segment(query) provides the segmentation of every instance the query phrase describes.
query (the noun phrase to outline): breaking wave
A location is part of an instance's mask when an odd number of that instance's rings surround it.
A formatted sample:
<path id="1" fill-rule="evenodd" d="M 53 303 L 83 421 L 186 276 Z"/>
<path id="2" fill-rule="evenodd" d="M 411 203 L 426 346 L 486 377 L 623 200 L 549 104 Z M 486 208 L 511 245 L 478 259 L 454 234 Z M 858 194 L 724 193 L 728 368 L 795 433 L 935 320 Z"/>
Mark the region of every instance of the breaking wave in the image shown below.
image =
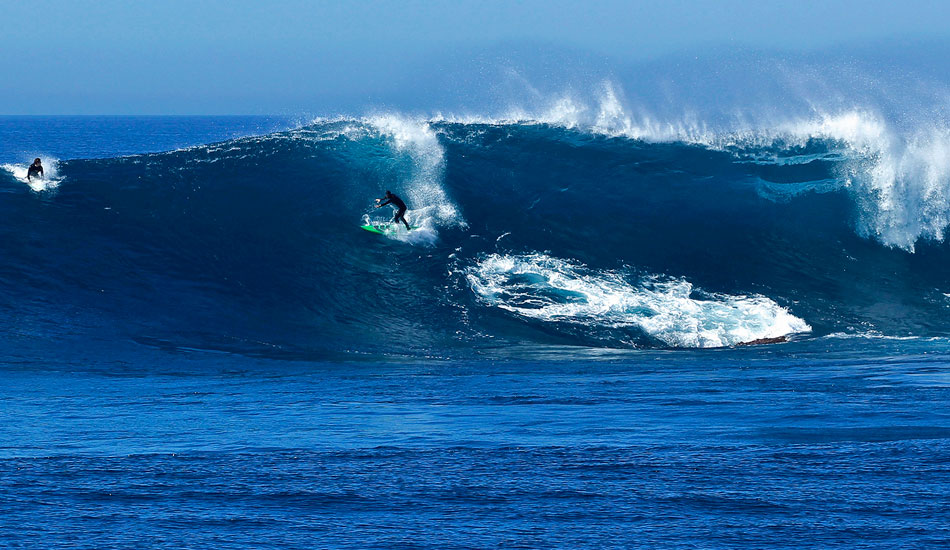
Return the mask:
<path id="1" fill-rule="evenodd" d="M 49 168 L 55 194 L 24 185 L 25 165 L 4 165 L 0 250 L 7 262 L 0 275 L 8 334 L 25 338 L 24 326 L 42 326 L 55 335 L 109 330 L 142 342 L 263 354 L 390 353 L 441 355 L 488 353 L 505 343 L 623 348 L 708 348 L 774 339 L 872 333 L 895 337 L 948 335 L 949 251 L 945 239 L 950 212 L 950 134 L 938 127 L 900 132 L 877 113 L 854 109 L 766 125 L 711 128 L 689 117 L 665 124 L 624 104 L 620 90 L 605 84 L 600 99 L 590 104 L 562 98 L 545 111 L 490 118 L 380 116 L 319 120 L 295 130 L 154 154 L 54 162 Z M 388 220 L 390 212 L 373 209 L 373 200 L 389 189 L 407 200 L 409 221 L 420 229 L 388 238 L 359 230 L 361 223 Z"/>

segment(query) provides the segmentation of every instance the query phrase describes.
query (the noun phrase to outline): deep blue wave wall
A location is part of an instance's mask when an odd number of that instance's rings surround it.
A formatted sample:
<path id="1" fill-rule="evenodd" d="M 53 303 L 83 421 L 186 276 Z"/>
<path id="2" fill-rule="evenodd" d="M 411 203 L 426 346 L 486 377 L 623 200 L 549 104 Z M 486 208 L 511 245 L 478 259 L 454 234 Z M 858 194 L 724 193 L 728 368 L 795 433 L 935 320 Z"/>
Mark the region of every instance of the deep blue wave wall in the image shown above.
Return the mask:
<path id="1" fill-rule="evenodd" d="M 66 334 L 93 332 L 106 327 L 139 341 L 267 354 L 304 355 L 380 351 L 448 355 L 510 342 L 652 347 L 668 345 L 635 327 L 614 339 L 615 328 L 593 324 L 574 331 L 562 322 L 523 318 L 479 300 L 466 275 L 488 255 L 544 254 L 586 266 L 594 273 L 623 272 L 634 284 L 638 277 L 661 276 L 689 281 L 703 297 L 762 295 L 811 325 L 811 336 L 872 331 L 893 335 L 945 335 L 950 328 L 946 317 L 950 251 L 943 241 L 921 241 L 912 254 L 856 232 L 860 206 L 846 180 L 850 164 L 834 141 L 813 140 L 798 146 L 748 144 L 736 149 L 684 143 L 653 143 L 537 124 L 424 123 L 426 142 L 399 145 L 400 136 L 366 121 L 334 121 L 293 131 L 159 154 L 59 162 L 59 186 L 35 193 L 4 171 L 0 207 L 0 286 L 9 330 L 22 333 L 32 326 Z M 370 206 L 385 188 L 424 202 L 434 184 L 456 213 L 431 217 L 432 240 L 422 242 L 393 241 L 359 230 L 362 215 L 385 216 Z"/>

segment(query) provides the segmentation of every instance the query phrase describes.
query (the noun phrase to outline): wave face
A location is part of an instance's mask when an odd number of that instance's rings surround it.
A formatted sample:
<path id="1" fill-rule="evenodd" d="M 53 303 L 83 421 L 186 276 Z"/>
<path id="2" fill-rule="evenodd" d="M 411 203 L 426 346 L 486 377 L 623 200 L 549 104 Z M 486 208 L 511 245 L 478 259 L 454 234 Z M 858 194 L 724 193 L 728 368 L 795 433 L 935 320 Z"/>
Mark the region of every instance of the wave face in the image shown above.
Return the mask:
<path id="1" fill-rule="evenodd" d="M 300 129 L 169 152 L 108 159 L 59 161 L 54 186 L 24 186 L 18 165 L 3 166 L 0 285 L 10 339 L 122 336 L 144 343 L 290 357 L 374 353 L 450 356 L 490 353 L 509 344 L 609 348 L 713 348 L 786 335 L 806 340 L 835 333 L 926 337 L 950 334 L 950 252 L 944 238 L 950 215 L 950 140 L 938 133 L 895 143 L 871 116 L 852 112 L 763 131 L 708 134 L 667 127 L 652 130 L 605 106 L 593 122 L 413 120 L 396 116 L 320 121 Z M 406 199 L 414 231 L 389 238 L 359 230 L 360 223 L 391 217 L 390 210 L 371 207 L 387 188 Z"/>

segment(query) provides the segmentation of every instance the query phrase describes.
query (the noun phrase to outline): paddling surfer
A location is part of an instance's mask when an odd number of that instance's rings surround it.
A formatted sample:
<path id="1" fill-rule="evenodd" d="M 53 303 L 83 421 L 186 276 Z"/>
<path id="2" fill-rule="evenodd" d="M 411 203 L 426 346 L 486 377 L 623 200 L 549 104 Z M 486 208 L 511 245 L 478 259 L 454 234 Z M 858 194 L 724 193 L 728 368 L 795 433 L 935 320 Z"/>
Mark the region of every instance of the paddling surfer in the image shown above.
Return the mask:
<path id="1" fill-rule="evenodd" d="M 376 199 L 376 203 L 375 207 L 379 208 L 388 204 L 392 204 L 396 209 L 396 211 L 392 222 L 398 224 L 399 220 L 406 225 L 407 230 L 411 230 L 409 225 L 404 216 L 407 209 L 406 204 L 399 197 L 387 190 L 384 198 Z"/>

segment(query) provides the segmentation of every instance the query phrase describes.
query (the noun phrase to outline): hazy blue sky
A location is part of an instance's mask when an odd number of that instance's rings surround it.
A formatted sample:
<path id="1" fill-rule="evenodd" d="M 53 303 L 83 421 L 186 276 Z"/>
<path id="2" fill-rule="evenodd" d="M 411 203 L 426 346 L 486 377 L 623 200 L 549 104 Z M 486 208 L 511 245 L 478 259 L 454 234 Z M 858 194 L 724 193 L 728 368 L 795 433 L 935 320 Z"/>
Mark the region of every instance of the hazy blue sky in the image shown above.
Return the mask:
<path id="1" fill-rule="evenodd" d="M 0 0 L 0 114 L 126 113 L 325 113 L 337 109 L 357 109 L 380 102 L 396 106 L 435 83 L 447 59 L 462 63 L 483 49 L 503 52 L 505 45 L 521 44 L 520 53 L 568 48 L 619 61 L 643 60 L 673 52 L 722 45 L 799 51 L 896 36 L 950 38 L 950 1 L 654 1 L 550 1 L 505 2 L 485 1 L 199 1 L 34 1 Z"/>

